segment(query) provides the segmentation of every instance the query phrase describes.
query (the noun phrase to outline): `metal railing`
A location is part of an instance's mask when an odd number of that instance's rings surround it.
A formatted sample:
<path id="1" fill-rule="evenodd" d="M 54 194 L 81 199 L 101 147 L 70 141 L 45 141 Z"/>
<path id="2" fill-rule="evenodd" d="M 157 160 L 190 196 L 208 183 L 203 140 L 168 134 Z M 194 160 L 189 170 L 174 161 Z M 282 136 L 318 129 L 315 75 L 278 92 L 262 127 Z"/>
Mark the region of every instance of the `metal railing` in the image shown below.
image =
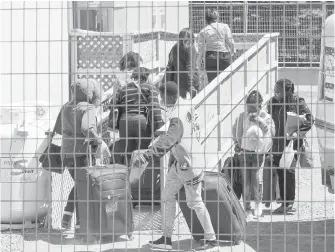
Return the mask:
<path id="1" fill-rule="evenodd" d="M 328 16 L 334 13 L 334 3 L 326 2 L 312 2 L 308 3 L 300 2 L 284 2 L 280 3 L 276 2 L 262 3 L 253 2 L 237 3 L 231 1 L 223 3 L 212 3 L 208 2 L 204 3 L 191 2 L 189 11 L 190 15 L 190 26 L 195 32 L 199 32 L 205 25 L 204 13 L 207 8 L 215 9 L 219 10 L 220 22 L 228 23 L 233 33 L 280 33 L 278 40 L 279 54 L 279 62 L 280 66 L 318 66 L 320 60 L 322 19 L 324 15 Z"/>

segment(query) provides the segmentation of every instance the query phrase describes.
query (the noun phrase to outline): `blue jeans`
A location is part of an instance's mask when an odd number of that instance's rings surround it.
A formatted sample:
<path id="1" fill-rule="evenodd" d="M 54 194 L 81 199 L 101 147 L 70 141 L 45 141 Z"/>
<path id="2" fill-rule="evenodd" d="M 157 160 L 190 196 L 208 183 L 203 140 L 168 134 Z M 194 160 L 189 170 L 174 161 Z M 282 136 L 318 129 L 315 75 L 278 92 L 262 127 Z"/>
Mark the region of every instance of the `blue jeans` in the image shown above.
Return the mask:
<path id="1" fill-rule="evenodd" d="M 230 54 L 230 53 L 217 52 L 213 51 L 207 51 L 206 54 L 205 64 L 205 68 L 207 73 L 208 83 L 209 83 L 213 80 L 222 72 L 228 67 L 230 66 L 232 62 L 232 58 Z"/>

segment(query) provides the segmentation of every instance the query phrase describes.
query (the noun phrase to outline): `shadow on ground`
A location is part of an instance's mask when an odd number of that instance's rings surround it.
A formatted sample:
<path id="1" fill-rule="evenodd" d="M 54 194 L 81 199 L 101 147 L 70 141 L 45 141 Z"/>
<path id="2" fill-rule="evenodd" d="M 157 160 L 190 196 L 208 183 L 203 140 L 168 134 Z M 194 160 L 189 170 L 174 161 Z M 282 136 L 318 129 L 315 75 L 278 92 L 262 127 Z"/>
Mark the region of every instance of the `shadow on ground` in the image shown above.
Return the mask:
<path id="1" fill-rule="evenodd" d="M 220 252 L 247 252 L 251 251 L 264 252 L 272 251 L 277 252 L 285 251 L 306 252 L 313 251 L 334 252 L 334 226 L 335 222 L 332 218 L 328 220 L 302 221 L 289 221 L 285 222 L 281 221 L 275 222 L 249 222 L 244 243 L 238 246 L 231 247 L 229 242 L 223 243 Z M 148 243 L 153 238 L 153 234 L 142 234 L 133 241 L 126 241 L 125 239 L 113 240 L 111 239 L 103 241 L 101 245 L 95 245 L 83 248 L 83 246 L 76 247 L 72 246 L 76 243 L 74 239 L 66 239 L 64 234 L 58 230 L 38 229 L 32 229 L 21 231 L 13 231 L 9 233 L 22 236 L 26 242 L 32 242 L 35 248 L 39 242 L 43 242 L 45 246 L 51 245 L 55 245 L 60 248 L 62 243 L 62 251 L 99 251 L 110 252 L 114 251 L 121 252 L 127 251 L 136 252 L 147 252 L 152 251 Z M 188 251 L 192 248 L 199 246 L 200 244 L 191 239 L 180 238 L 180 241 L 174 241 L 173 245 L 174 251 Z M 126 245 L 129 244 L 129 248 L 125 250 Z M 157 233 L 154 237 L 158 237 Z"/>
<path id="2" fill-rule="evenodd" d="M 251 246 L 256 252 L 283 251 L 298 251 L 304 252 L 313 251 L 334 252 L 334 219 L 330 220 L 290 222 L 254 222 L 248 223 L 247 234 L 245 243 Z"/>

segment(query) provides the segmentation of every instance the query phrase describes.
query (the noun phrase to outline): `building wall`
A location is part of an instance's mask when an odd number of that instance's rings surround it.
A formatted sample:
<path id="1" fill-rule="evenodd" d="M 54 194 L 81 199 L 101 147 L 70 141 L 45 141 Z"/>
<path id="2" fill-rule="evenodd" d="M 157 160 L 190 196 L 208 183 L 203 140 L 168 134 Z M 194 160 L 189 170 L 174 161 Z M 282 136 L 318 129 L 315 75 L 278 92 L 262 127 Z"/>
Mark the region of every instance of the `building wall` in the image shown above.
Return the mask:
<path id="1" fill-rule="evenodd" d="M 113 19 L 114 24 L 113 28 L 115 33 L 132 33 L 142 31 L 147 31 L 153 29 L 165 29 L 169 31 L 178 32 L 182 29 L 189 26 L 189 11 L 188 2 L 165 2 L 161 1 L 157 2 L 143 1 L 138 2 L 134 1 L 122 2 L 115 2 L 114 5 Z M 109 13 L 113 11 L 110 9 Z"/>
<path id="2" fill-rule="evenodd" d="M 283 68 L 279 68 L 278 74 L 278 78 L 285 78 L 290 79 L 294 83 L 299 86 L 317 86 L 318 84 L 318 80 L 319 68 L 317 67 L 297 67 L 293 68 L 287 67 L 281 67 Z"/>
<path id="3" fill-rule="evenodd" d="M 1 104 L 6 104 L 40 100 L 49 103 L 57 109 L 68 100 L 69 75 L 68 60 L 69 60 L 68 41 L 67 3 L 62 1 L 54 2 L 2 2 L 2 41 L 1 46 L 2 50 L 1 63 L 2 67 L 1 86 Z"/>

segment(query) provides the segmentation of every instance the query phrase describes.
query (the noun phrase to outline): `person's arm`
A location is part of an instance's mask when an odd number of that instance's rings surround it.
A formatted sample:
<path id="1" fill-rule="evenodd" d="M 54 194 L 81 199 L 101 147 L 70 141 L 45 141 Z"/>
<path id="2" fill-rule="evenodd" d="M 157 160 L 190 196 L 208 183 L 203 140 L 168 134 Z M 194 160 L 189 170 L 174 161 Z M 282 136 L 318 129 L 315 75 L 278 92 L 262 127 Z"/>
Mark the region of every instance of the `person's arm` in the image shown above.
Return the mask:
<path id="1" fill-rule="evenodd" d="M 170 52 L 169 54 L 169 58 L 168 63 L 166 67 L 165 75 L 165 79 L 166 83 L 168 81 L 173 81 L 173 77 L 174 73 L 171 71 L 174 71 L 173 64 L 173 51 L 174 47 L 173 47 Z M 164 77 L 163 78 L 164 80 Z"/>
<path id="2" fill-rule="evenodd" d="M 232 54 L 235 53 L 234 42 L 233 36 L 232 35 L 230 27 L 227 24 L 226 27 L 226 43 L 229 47 L 229 49 Z"/>
<path id="3" fill-rule="evenodd" d="M 88 105 L 84 105 L 79 108 L 82 112 L 83 113 L 81 125 L 81 130 L 84 136 L 88 139 L 89 143 L 93 143 L 93 145 L 99 145 L 102 143 L 102 139 L 99 136 L 97 132 L 96 115 L 96 108 L 92 105 L 86 106 Z"/>
<path id="4" fill-rule="evenodd" d="M 197 53 L 194 45 L 193 45 L 190 50 L 186 51 L 185 53 L 186 69 L 188 78 L 187 76 L 187 78 L 188 90 L 191 95 L 192 99 L 193 97 L 194 90 L 198 91 L 199 89 L 199 82 L 195 79 L 198 77 L 194 75 L 198 74 L 196 72 L 196 61 Z"/>
<path id="5" fill-rule="evenodd" d="M 241 139 L 243 132 L 243 119 L 244 113 L 241 113 L 236 119 L 234 124 L 232 128 L 232 135 L 235 147 L 234 146 L 235 153 L 241 152 L 240 151 L 240 147 L 241 149 L 240 143 L 241 145 Z"/>
<path id="6" fill-rule="evenodd" d="M 273 120 L 271 116 L 272 115 L 268 115 L 270 116 L 269 120 L 271 120 L 271 121 L 268 126 L 271 133 L 271 136 L 274 137 L 275 135 L 276 130 L 274 121 Z"/>
<path id="7" fill-rule="evenodd" d="M 314 118 L 311 112 L 304 99 L 304 98 L 299 97 L 298 102 L 299 115 L 303 115 L 305 116 L 301 123 L 299 127 L 299 132 L 298 132 L 301 137 L 305 135 L 312 127 L 312 126 L 314 123 Z"/>
<path id="8" fill-rule="evenodd" d="M 238 118 L 236 118 L 235 122 L 232 127 L 232 136 L 234 144 L 237 144 L 238 143 L 237 134 L 237 130 Z"/>
<path id="9" fill-rule="evenodd" d="M 266 107 L 268 115 L 269 113 L 271 117 L 273 120 L 273 106 L 276 101 L 275 100 L 273 96 L 267 103 Z"/>
<path id="10" fill-rule="evenodd" d="M 154 131 L 157 129 L 161 128 L 164 124 L 162 117 L 161 108 L 159 102 L 158 93 L 155 87 L 150 85 L 146 85 L 147 93 L 148 106 L 151 110 L 153 115 L 153 122 Z"/>
<path id="11" fill-rule="evenodd" d="M 202 31 L 199 33 L 198 40 L 198 54 L 197 59 L 196 63 L 197 61 L 197 66 L 199 70 L 202 70 L 202 62 L 205 52 L 205 40 L 204 33 Z"/>
<path id="12" fill-rule="evenodd" d="M 152 157 L 157 158 L 161 158 L 177 144 L 180 142 L 183 135 L 184 130 L 183 125 L 180 119 L 178 118 L 173 118 L 170 120 L 170 124 L 168 129 L 167 132 L 159 136 L 152 144 L 149 148 L 148 151 L 143 154 L 143 158 L 148 162 L 150 161 Z"/>
<path id="13" fill-rule="evenodd" d="M 119 114 L 121 110 L 120 103 L 121 105 L 121 92 L 122 90 L 120 84 L 119 86 L 116 90 L 116 92 L 112 97 L 109 104 L 109 111 L 110 109 L 109 118 L 109 124 L 108 122 L 109 127 L 113 128 L 118 129 L 117 120 L 119 119 L 114 117 L 116 116 L 114 115 L 119 115 Z"/>
<path id="14" fill-rule="evenodd" d="M 63 134 L 62 129 L 62 123 L 63 111 L 63 107 L 62 107 L 57 117 L 54 128 L 55 134 L 61 135 Z M 66 106 L 66 105 L 67 104 L 63 105 Z"/>

